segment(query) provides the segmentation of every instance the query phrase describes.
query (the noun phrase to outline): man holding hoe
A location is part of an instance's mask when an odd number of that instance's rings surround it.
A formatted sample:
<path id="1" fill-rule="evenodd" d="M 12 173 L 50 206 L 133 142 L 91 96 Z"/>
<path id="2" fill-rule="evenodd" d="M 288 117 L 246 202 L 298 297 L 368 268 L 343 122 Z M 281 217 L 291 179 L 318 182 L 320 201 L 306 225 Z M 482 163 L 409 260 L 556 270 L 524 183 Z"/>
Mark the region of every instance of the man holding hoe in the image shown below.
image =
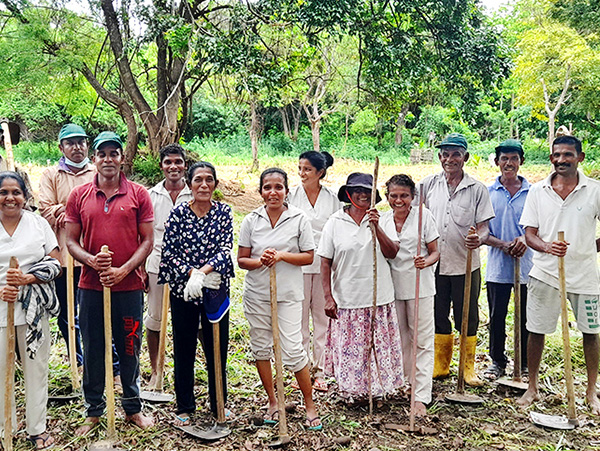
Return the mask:
<path id="1" fill-rule="evenodd" d="M 520 223 L 525 228 L 526 244 L 534 250 L 533 264 L 528 283 L 527 328 L 529 332 L 528 349 L 528 360 L 530 375 L 528 390 L 516 403 L 525 408 L 540 399 L 539 388 L 539 369 L 546 335 L 555 331 L 561 308 L 558 274 L 558 257 L 564 257 L 567 295 L 577 320 L 577 326 L 583 335 L 583 345 L 588 381 L 586 393 L 586 400 L 593 414 L 600 415 L 600 403 L 596 392 L 599 358 L 599 345 L 598 334 L 600 330 L 598 303 L 600 292 L 600 280 L 597 263 L 597 254 L 600 242 L 596 237 L 597 222 L 600 217 L 600 183 L 587 177 L 578 169 L 578 164 L 585 159 L 580 139 L 568 135 L 556 138 L 553 142 L 550 160 L 555 170 L 550 176 L 532 187 L 527 198 Z M 558 231 L 565 231 L 565 241 L 558 241 Z"/>
<path id="2" fill-rule="evenodd" d="M 84 351 L 84 365 L 83 388 L 87 409 L 86 420 L 76 431 L 76 435 L 85 435 L 97 424 L 105 408 L 104 394 L 104 352 L 103 287 L 110 287 L 112 294 L 111 311 L 114 342 L 119 356 L 123 390 L 122 405 L 125 411 L 126 420 L 146 429 L 154 424 L 153 420 L 141 413 L 142 406 L 139 394 L 139 357 L 142 329 L 143 295 L 144 284 L 141 265 L 152 250 L 153 236 L 153 211 L 150 197 L 145 188 L 128 180 L 120 170 L 123 154 L 121 138 L 113 132 L 101 132 L 93 142 L 94 158 L 97 174 L 92 182 L 75 188 L 69 197 L 66 210 L 67 236 L 67 245 L 71 254 L 84 265 L 79 283 L 80 321 Z M 109 252 L 100 251 L 103 245 L 108 245 Z"/>

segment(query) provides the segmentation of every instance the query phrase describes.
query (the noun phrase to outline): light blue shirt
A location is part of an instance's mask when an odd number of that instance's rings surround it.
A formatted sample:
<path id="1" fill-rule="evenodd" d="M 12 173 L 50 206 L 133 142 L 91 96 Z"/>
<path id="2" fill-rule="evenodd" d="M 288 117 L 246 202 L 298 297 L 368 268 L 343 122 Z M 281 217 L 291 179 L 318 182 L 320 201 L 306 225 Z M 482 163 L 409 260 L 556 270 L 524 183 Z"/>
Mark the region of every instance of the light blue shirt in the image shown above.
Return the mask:
<path id="1" fill-rule="evenodd" d="M 510 242 L 515 238 L 525 234 L 524 228 L 519 224 L 530 185 L 524 177 L 518 176 L 522 183 L 520 190 L 511 197 L 510 193 L 500 182 L 500 177 L 488 188 L 495 215 L 489 222 L 489 229 L 491 235 L 501 240 Z M 514 259 L 499 248 L 489 246 L 488 258 L 486 274 L 486 282 L 514 284 Z M 529 273 L 532 267 L 532 250 L 528 248 L 520 263 L 520 280 L 521 284 L 527 283 Z"/>

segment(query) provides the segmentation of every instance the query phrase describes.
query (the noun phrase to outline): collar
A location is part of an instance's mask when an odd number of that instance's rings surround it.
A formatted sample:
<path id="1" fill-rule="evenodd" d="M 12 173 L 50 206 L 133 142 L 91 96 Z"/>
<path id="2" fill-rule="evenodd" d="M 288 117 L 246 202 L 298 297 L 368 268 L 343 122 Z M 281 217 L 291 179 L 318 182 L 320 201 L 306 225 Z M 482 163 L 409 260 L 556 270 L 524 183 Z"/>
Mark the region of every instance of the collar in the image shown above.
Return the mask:
<path id="1" fill-rule="evenodd" d="M 578 183 L 573 191 L 574 193 L 583 187 L 588 186 L 588 179 L 579 168 L 578 171 Z M 552 180 L 556 173 L 553 171 L 550 175 L 541 182 L 543 188 L 549 189 L 553 189 L 551 184 Z"/>
<path id="2" fill-rule="evenodd" d="M 162 195 L 170 197 L 170 193 L 168 191 L 165 186 L 165 179 L 163 179 L 163 180 L 150 189 L 149 191 Z M 179 198 L 179 196 L 187 194 L 191 194 L 191 190 L 188 185 L 184 181 L 184 186 L 182 190 L 180 192 L 178 196 Z"/>
<path id="3" fill-rule="evenodd" d="M 524 176 L 518 175 L 518 177 L 521 181 L 522 184 L 521 187 L 517 193 L 523 191 L 529 191 L 531 185 L 530 184 Z M 498 190 L 502 189 L 507 190 L 504 186 L 500 181 L 500 176 L 498 176 L 495 180 L 493 184 L 491 186 L 492 188 Z"/>
<path id="4" fill-rule="evenodd" d="M 130 182 L 127 179 L 124 173 L 121 170 L 120 174 L 119 189 L 114 195 L 122 195 L 127 193 Z M 92 182 L 92 184 L 97 194 L 99 192 L 104 192 L 99 188 L 98 183 L 98 178 L 99 174 L 96 173 Z"/>
<path id="5" fill-rule="evenodd" d="M 292 218 L 304 213 L 298 208 L 291 205 L 286 202 L 283 203 L 288 207 L 281 215 L 277 223 L 277 224 L 281 223 L 284 219 Z M 254 213 L 270 222 L 270 219 L 266 210 L 266 206 L 264 205 L 254 210 Z"/>
<path id="6" fill-rule="evenodd" d="M 66 164 L 64 155 L 59 159 L 58 166 L 58 170 L 61 171 L 76 175 L 84 173 L 94 169 L 93 165 L 89 163 L 80 171 L 76 173 L 72 171 L 68 165 Z"/>
<path id="7" fill-rule="evenodd" d="M 470 176 L 467 172 L 463 171 L 463 177 L 455 189 L 454 194 L 461 190 L 473 185 L 477 182 L 474 178 Z M 447 185 L 447 180 L 444 172 L 443 171 L 437 174 L 438 179 L 438 183 L 443 183 Z"/>

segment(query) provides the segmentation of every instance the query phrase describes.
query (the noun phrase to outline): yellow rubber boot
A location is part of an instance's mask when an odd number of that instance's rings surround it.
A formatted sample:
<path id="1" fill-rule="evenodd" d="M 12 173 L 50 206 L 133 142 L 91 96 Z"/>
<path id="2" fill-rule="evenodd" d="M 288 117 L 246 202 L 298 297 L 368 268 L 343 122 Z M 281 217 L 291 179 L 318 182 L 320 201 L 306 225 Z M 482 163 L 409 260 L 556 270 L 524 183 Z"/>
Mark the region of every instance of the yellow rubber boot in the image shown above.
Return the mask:
<path id="1" fill-rule="evenodd" d="M 448 377 L 450 372 L 450 363 L 452 359 L 454 336 L 453 334 L 435 334 L 434 345 L 434 362 L 433 379 L 442 379 Z"/>
<path id="2" fill-rule="evenodd" d="M 484 385 L 484 381 L 480 380 L 475 370 L 475 358 L 477 338 L 476 336 L 470 336 L 466 338 L 466 357 L 464 373 L 464 379 L 466 384 L 470 386 L 475 386 L 475 387 Z"/>

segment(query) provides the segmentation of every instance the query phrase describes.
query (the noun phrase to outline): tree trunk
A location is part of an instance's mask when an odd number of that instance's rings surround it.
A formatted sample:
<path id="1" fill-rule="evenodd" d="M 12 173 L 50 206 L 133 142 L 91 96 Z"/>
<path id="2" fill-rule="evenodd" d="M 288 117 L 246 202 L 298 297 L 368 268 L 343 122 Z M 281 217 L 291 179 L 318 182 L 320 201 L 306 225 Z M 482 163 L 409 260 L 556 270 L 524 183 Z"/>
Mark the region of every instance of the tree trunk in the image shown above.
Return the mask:
<path id="1" fill-rule="evenodd" d="M 395 140 L 395 145 L 399 147 L 402 143 L 403 139 L 402 133 L 405 126 L 405 119 L 408 112 L 409 106 L 407 105 L 403 105 L 399 113 L 396 121 Z"/>
<path id="2" fill-rule="evenodd" d="M 292 139 L 295 143 L 297 141 L 299 132 L 299 128 L 301 117 L 302 108 L 295 106 L 293 103 L 290 105 L 291 109 L 293 122 L 292 133 Z"/>
<path id="3" fill-rule="evenodd" d="M 289 116 L 287 113 L 287 106 L 279 107 L 279 111 L 282 119 L 283 132 L 288 138 L 292 138 L 290 127 Z"/>
<path id="4" fill-rule="evenodd" d="M 555 122 L 556 112 L 552 111 L 548 116 L 548 138 L 550 154 L 552 151 L 552 144 L 554 140 L 555 132 Z"/>
<path id="5" fill-rule="evenodd" d="M 319 152 L 320 150 L 320 119 L 310 119 L 311 130 L 313 145 L 313 150 Z"/>
<path id="6" fill-rule="evenodd" d="M 250 132 L 249 130 L 251 140 L 252 158 L 253 159 L 252 164 L 251 171 L 255 171 L 259 169 L 258 154 L 258 144 L 260 125 L 260 117 L 257 108 L 256 100 L 254 98 L 250 104 L 251 115 Z"/>

